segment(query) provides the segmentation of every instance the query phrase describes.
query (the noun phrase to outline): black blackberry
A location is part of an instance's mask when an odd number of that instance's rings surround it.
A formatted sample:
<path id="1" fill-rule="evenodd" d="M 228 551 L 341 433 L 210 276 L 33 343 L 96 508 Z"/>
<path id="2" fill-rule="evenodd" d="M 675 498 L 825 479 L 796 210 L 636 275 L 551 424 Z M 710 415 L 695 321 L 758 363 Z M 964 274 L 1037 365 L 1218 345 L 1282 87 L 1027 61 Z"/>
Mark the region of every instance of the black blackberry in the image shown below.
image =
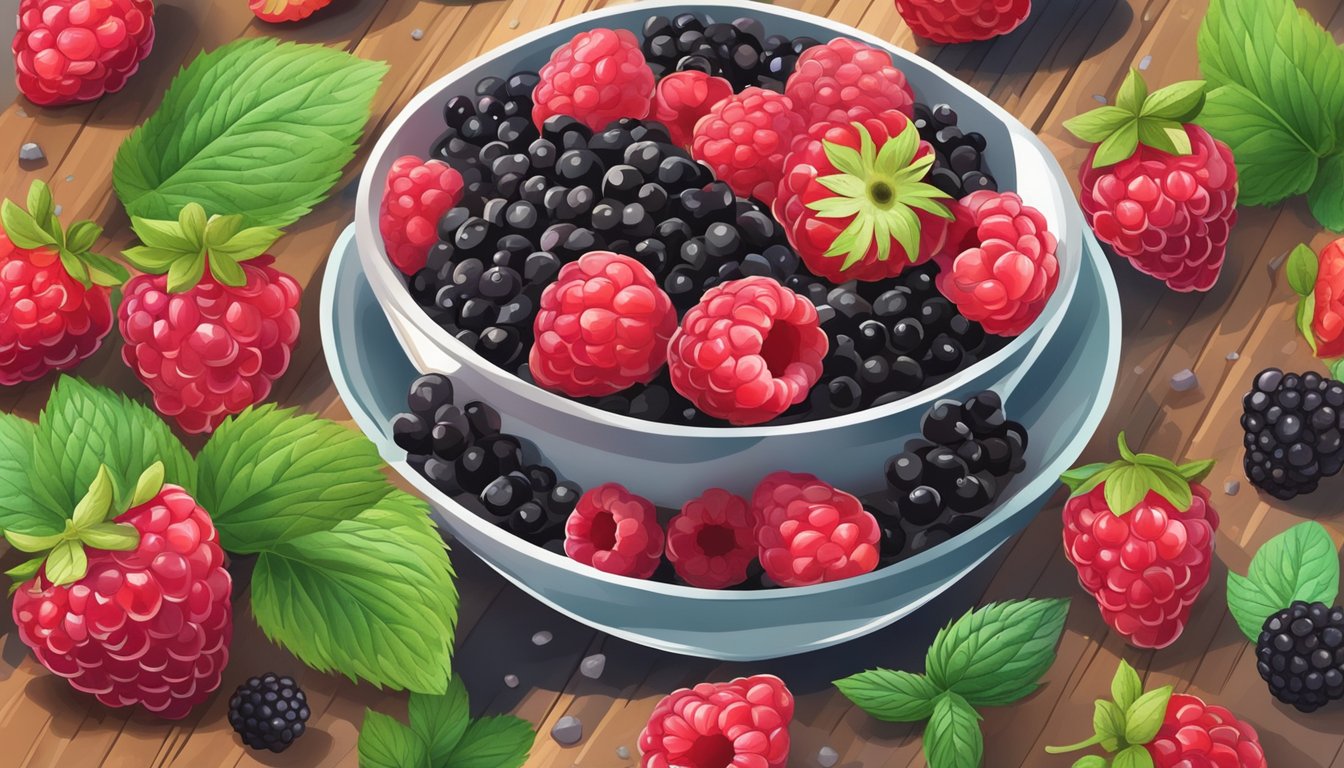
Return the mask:
<path id="1" fill-rule="evenodd" d="M 711 20 L 699 14 L 687 13 L 673 17 L 653 16 L 646 20 L 642 32 L 642 49 L 649 65 L 658 77 L 677 71 L 695 70 L 727 79 L 737 92 L 750 85 L 781 92 L 801 53 L 820 42 L 808 37 L 790 38 L 766 35 L 763 27 L 757 19 L 740 18 L 728 23 Z"/>
<path id="2" fill-rule="evenodd" d="M 1291 606 L 1270 617 L 1265 621 L 1256 646 L 1257 669 L 1275 697 L 1303 712 L 1311 712 L 1330 702 L 1344 697 L 1344 610 L 1338 607 L 1331 608 L 1322 603 L 1295 601 Z"/>
<path id="3" fill-rule="evenodd" d="M 1286 373 L 1276 368 L 1268 368 L 1256 375 L 1252 389 L 1243 397 L 1244 469 L 1251 482 L 1274 497 L 1285 500 L 1314 491 L 1321 479 L 1337 474 L 1344 465 L 1344 384 L 1311 371 L 1303 374 Z"/>
<path id="4" fill-rule="evenodd" d="M 997 181 L 990 172 L 984 158 L 987 144 L 984 136 L 977 132 L 964 132 L 958 125 L 958 115 L 949 105 L 943 104 L 932 106 L 916 103 L 914 107 L 914 122 L 922 138 L 933 146 L 936 152 L 934 165 L 930 171 L 929 182 L 955 198 L 959 198 L 976 191 L 989 190 L 998 191 Z"/>
<path id="5" fill-rule="evenodd" d="M 236 689 L 229 703 L 228 718 L 231 725 L 248 747 L 255 750 L 265 749 L 275 753 L 283 752 L 305 732 L 310 710 L 305 694 L 292 677 L 267 673 L 259 677 L 250 678 Z"/>

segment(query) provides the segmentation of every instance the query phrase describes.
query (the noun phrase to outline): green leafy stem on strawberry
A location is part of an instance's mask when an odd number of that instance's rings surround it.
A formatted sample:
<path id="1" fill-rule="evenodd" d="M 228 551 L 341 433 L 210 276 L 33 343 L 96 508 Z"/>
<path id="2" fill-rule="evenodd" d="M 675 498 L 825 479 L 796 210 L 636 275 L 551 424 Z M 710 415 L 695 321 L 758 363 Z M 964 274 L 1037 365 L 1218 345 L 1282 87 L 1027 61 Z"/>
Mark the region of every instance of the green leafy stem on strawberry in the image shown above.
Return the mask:
<path id="1" fill-rule="evenodd" d="M 1213 460 L 1200 460 L 1177 465 L 1167 458 L 1145 453 L 1135 454 L 1128 445 L 1124 432 L 1120 432 L 1117 441 L 1121 458 L 1113 462 L 1088 464 L 1071 469 L 1061 475 L 1061 479 L 1069 488 L 1072 496 L 1085 494 L 1104 484 L 1103 493 L 1109 508 L 1115 515 L 1123 515 L 1136 507 L 1150 491 L 1156 493 L 1178 510 L 1188 510 L 1192 502 L 1191 483 L 1200 482 L 1210 473 L 1214 465 Z"/>

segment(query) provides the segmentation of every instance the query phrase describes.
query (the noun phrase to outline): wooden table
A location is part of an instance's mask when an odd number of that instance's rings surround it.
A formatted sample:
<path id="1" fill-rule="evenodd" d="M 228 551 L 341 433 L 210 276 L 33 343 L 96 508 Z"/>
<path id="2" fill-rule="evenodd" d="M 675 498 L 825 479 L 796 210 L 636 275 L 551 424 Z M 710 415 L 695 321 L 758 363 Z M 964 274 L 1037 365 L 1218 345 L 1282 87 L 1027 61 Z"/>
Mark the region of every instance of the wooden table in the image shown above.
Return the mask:
<path id="1" fill-rule="evenodd" d="M 1113 403 L 1086 458 L 1108 458 L 1116 432 L 1124 428 L 1135 446 L 1181 458 L 1215 457 L 1220 463 L 1209 481 L 1223 521 L 1214 576 L 1181 640 L 1159 653 L 1132 650 L 1106 628 L 1060 552 L 1059 497 L 1016 541 L 934 605 L 895 626 L 835 650 L 763 664 L 724 664 L 665 655 L 604 636 L 541 607 L 462 550 L 454 554 L 463 595 L 456 666 L 468 684 L 476 712 L 512 712 L 538 725 L 539 735 L 528 766 L 606 768 L 635 765 L 638 757 L 619 759 L 619 746 L 634 752 L 637 735 L 657 699 L 680 686 L 758 672 L 781 674 L 799 697 L 790 766 L 812 766 L 821 747 L 834 747 L 844 768 L 923 765 L 917 728 L 876 723 L 837 694 L 828 681 L 870 666 L 915 667 L 937 628 L 975 603 L 1034 595 L 1076 597 L 1057 661 L 1039 692 L 1015 707 L 985 712 L 987 766 L 1068 766 L 1072 760 L 1043 754 L 1046 744 L 1072 743 L 1090 733 L 1091 706 L 1123 656 L 1139 669 L 1149 685 L 1171 684 L 1230 707 L 1257 727 L 1274 768 L 1344 765 L 1344 709 L 1303 716 L 1272 702 L 1254 669 L 1253 654 L 1224 608 L 1223 585 L 1228 567 L 1244 572 L 1250 553 L 1266 539 L 1303 519 L 1320 519 L 1339 541 L 1344 527 L 1333 515 L 1340 484 L 1289 504 L 1269 503 L 1244 482 L 1235 494 L 1224 486 L 1241 475 L 1240 399 L 1254 372 L 1271 364 L 1300 371 L 1314 366 L 1309 351 L 1293 334 L 1293 297 L 1280 268 L 1287 250 L 1304 239 L 1319 247 L 1328 241 L 1300 203 L 1242 211 L 1223 277 L 1209 294 L 1175 295 L 1121 263 L 1114 265 L 1124 305 L 1124 355 Z M 151 112 L 177 68 L 197 53 L 240 37 L 267 35 L 332 45 L 393 64 L 375 103 L 374 136 L 419 88 L 481 52 L 558 18 L 609 4 L 603 0 L 340 0 L 313 22 L 273 27 L 254 21 L 243 1 L 170 0 L 157 6 L 157 47 L 126 91 L 90 105 L 43 111 L 19 101 L 0 114 L 0 192 L 19 201 L 34 177 L 49 181 L 66 215 L 93 218 L 106 226 L 105 252 L 129 245 L 129 224 L 110 190 L 111 149 Z M 243 751 L 226 722 L 227 690 L 175 725 L 101 706 L 40 669 L 17 638 L 5 610 L 0 628 L 0 764 L 18 766 L 355 766 L 357 734 L 365 706 L 404 715 L 404 697 L 311 672 L 260 636 L 246 609 L 239 609 L 226 688 L 267 669 L 296 673 L 315 705 L 309 733 L 289 752 L 275 757 Z M 1114 92 L 1130 66 L 1143 68 L 1153 86 L 1198 76 L 1194 39 L 1206 6 L 1203 0 L 1041 0 L 1022 30 L 994 42 L 949 48 L 920 46 L 895 14 L 891 0 L 788 0 L 782 3 L 859 27 L 926 56 L 997 101 L 1040 134 L 1066 168 L 1077 168 L 1085 153 L 1060 124 Z M 316 317 L 325 255 L 351 216 L 353 196 L 343 192 L 305 218 L 275 249 L 282 266 L 304 283 L 303 334 L 288 375 L 277 383 L 275 399 L 337 420 L 348 419 L 323 363 Z M 108 342 L 78 373 L 143 398 L 146 394 Z M 0 392 L 0 408 L 33 417 L 46 399 L 51 379 Z M 549 738 L 550 727 L 565 714 L 579 717 L 586 731 L 582 743 L 565 749 Z M 1338 0 L 1305 0 L 1304 5 L 1329 28 L 1344 36 L 1344 5 Z M 25 141 L 38 141 L 49 159 L 37 169 L 18 166 L 17 147 Z M 579 674 L 579 661 L 593 652 L 607 655 L 606 671 L 595 681 Z M 1199 377 L 1199 388 L 1176 393 L 1169 378 L 1187 367 Z M 537 648 L 530 639 L 540 629 L 553 633 L 553 643 Z M 508 689 L 504 675 L 516 674 L 522 685 Z"/>

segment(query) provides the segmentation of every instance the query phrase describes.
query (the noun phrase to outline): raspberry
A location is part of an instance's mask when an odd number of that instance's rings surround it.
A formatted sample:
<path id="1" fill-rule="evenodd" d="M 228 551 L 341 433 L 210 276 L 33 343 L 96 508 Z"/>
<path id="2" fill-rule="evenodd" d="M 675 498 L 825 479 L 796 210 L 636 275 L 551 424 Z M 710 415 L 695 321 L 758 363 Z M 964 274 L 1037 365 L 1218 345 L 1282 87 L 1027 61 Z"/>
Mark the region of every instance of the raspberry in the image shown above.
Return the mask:
<path id="1" fill-rule="evenodd" d="M 1312 712 L 1330 702 L 1344 697 L 1344 610 L 1329 607 L 1322 603 L 1294 601 L 1292 605 L 1267 619 L 1258 638 L 1256 649 L 1258 673 L 1269 685 L 1270 692 L 1280 701 L 1292 705 L 1302 712 Z"/>
<path id="2" fill-rule="evenodd" d="M 1323 249 L 1318 259 L 1317 277 L 1313 287 L 1314 309 L 1311 326 L 1312 335 L 1316 343 L 1315 355 L 1322 359 L 1331 359 L 1344 356 L 1344 238 L 1332 242 Z"/>
<path id="3" fill-rule="evenodd" d="M 677 146 L 691 148 L 695 125 L 719 102 L 733 95 L 733 86 L 728 80 L 695 70 L 688 70 L 670 73 L 659 80 L 656 88 L 650 117 L 666 126 L 671 139 Z"/>
<path id="4" fill-rule="evenodd" d="M 1143 648 L 1165 648 L 1181 635 L 1195 600 L 1208 581 L 1213 557 L 1214 537 L 1220 518 L 1211 505 L 1209 490 L 1197 481 L 1213 466 L 1209 461 L 1178 466 L 1164 459 L 1146 454 L 1136 457 L 1120 436 L 1122 459 L 1107 465 L 1091 465 L 1067 472 L 1064 478 L 1074 493 L 1063 508 L 1063 538 L 1065 554 L 1077 571 L 1080 584 L 1097 599 L 1104 621 L 1132 645 Z M 1106 484 L 1114 482 L 1143 494 L 1126 509 L 1113 509 L 1107 504 Z M 1189 486 L 1189 507 L 1179 510 L 1166 495 L 1178 484 Z M 1153 474 L 1160 475 L 1162 494 L 1149 478 Z"/>
<path id="5" fill-rule="evenodd" d="M 790 750 L 789 726 L 794 715 L 794 698 L 782 681 L 775 676 L 759 675 L 723 683 L 703 683 L 673 692 L 658 703 L 639 738 L 642 768 L 786 768 Z"/>
<path id="6" fill-rule="evenodd" d="M 1268 368 L 1256 375 L 1251 391 L 1244 396 L 1241 422 L 1245 452 L 1243 466 L 1248 479 L 1257 487 L 1278 499 L 1287 500 L 1316 490 L 1321 479 L 1337 474 L 1344 466 L 1344 383 L 1312 372 L 1302 374 L 1286 373 L 1276 368 Z"/>
<path id="7" fill-rule="evenodd" d="M 756 87 L 749 87 L 739 93 L 719 101 L 695 126 L 691 155 L 708 166 L 738 195 L 754 197 L 768 205 L 774 200 L 786 159 L 796 140 L 807 133 L 807 121 L 795 111 L 794 102 L 786 96 Z"/>
<path id="8" fill-rule="evenodd" d="M 1037 209 L 1024 205 L 1018 194 L 987 191 L 971 193 L 960 201 L 973 228 L 954 248 L 955 254 L 945 251 L 938 258 L 940 269 L 936 286 L 968 319 L 981 323 L 987 332 L 1003 336 L 1017 336 L 1038 317 L 1057 285 L 1059 269 L 1056 238 L 1048 230 L 1044 216 Z"/>
<path id="9" fill-rule="evenodd" d="M 405 275 L 413 275 L 426 265 L 429 250 L 438 240 L 438 224 L 441 217 L 461 200 L 464 183 L 462 176 L 450 166 L 439 160 L 425 161 L 410 155 L 397 158 L 388 174 L 380 211 L 379 226 L 389 258 Z"/>
<path id="10" fill-rule="evenodd" d="M 915 34 L 934 42 L 946 44 L 985 40 L 1012 32 L 1027 18 L 1031 10 L 1031 0 L 896 0 L 896 9 Z"/>
<path id="11" fill-rule="evenodd" d="M 264 21 L 274 23 L 299 21 L 307 18 L 317 11 L 329 5 L 332 0 L 249 0 L 249 7 L 256 17 Z"/>
<path id="12" fill-rule="evenodd" d="M 760 559 L 766 574 L 781 586 L 806 586 L 859 576 L 875 569 L 879 559 L 878 544 L 881 532 L 875 517 L 854 496 L 839 490 L 810 474 L 777 472 L 764 478 L 753 493 L 752 507 L 758 521 L 757 538 Z"/>
<path id="13" fill-rule="evenodd" d="M 539 131 L 548 117 L 558 114 L 571 116 L 596 131 L 606 128 L 609 123 L 622 118 L 642 119 L 649 114 L 655 82 L 654 74 L 647 64 L 636 37 L 631 31 L 599 28 L 578 33 L 570 42 L 557 48 L 540 72 L 540 80 L 533 92 L 533 120 Z"/>
<path id="14" fill-rule="evenodd" d="M 788 158 L 773 209 L 794 247 L 812 273 L 837 284 L 851 280 L 877 281 L 901 274 L 907 267 L 928 261 L 943 246 L 953 214 L 937 201 L 950 196 L 925 182 L 935 159 L 933 147 L 919 139 L 917 129 L 904 113 L 892 110 L 853 123 L 833 124 L 802 142 Z M 875 151 L 867 157 L 859 150 L 869 142 Z M 845 158 L 843 170 L 832 161 L 833 156 Z"/>
<path id="15" fill-rule="evenodd" d="M 664 547 L 664 533 L 658 522 L 655 508 L 651 502 L 630 492 L 618 483 L 608 483 L 591 489 L 583 494 L 566 522 L 564 548 L 566 555 L 579 562 L 608 573 L 639 578 L 649 578 L 658 567 Z"/>
<path id="16" fill-rule="evenodd" d="M 723 283 L 706 291 L 699 303 L 688 311 L 667 349 L 672 386 L 704 413 L 738 426 L 767 422 L 803 400 L 819 378 L 830 341 L 820 327 L 816 308 L 810 301 L 769 278 L 756 276 Z"/>
<path id="17" fill-rule="evenodd" d="M 806 50 L 798 59 L 795 71 L 787 80 L 785 93 L 812 131 L 823 133 L 830 123 L 845 123 L 870 118 L 892 109 L 913 117 L 914 97 L 903 73 L 894 66 L 890 55 L 886 52 L 855 40 L 842 37 Z"/>
<path id="18" fill-rule="evenodd" d="M 283 752 L 305 732 L 310 710 L 305 694 L 291 677 L 280 677 L 272 672 L 262 676 L 250 678 L 236 689 L 229 702 L 228 720 L 248 748 L 256 750 L 266 749 L 275 753 Z"/>
<path id="19" fill-rule="evenodd" d="M 1156 768 L 1197 768 L 1201 766 L 1212 768 L 1267 768 L 1267 760 L 1256 731 L 1251 725 L 1239 720 L 1228 710 L 1222 707 L 1209 705 L 1195 695 L 1173 694 L 1168 704 L 1163 723 L 1156 736 L 1147 746 Z"/>
<path id="20" fill-rule="evenodd" d="M 756 558 L 755 521 L 746 500 L 722 489 L 715 488 L 686 503 L 679 514 L 669 522 L 667 533 L 667 555 L 677 574 L 690 585 L 703 588 L 720 589 L 740 584 L 747 579 L 747 569 Z"/>
<path id="21" fill-rule="evenodd" d="M 163 484 L 157 494 L 113 519 L 134 529 L 139 543 L 128 552 L 86 548 L 87 572 L 58 585 L 51 580 L 51 559 L 35 577 L 20 585 L 14 596 L 12 612 L 20 637 L 47 669 L 111 707 L 139 705 L 165 719 L 182 719 L 219 686 L 232 634 L 231 582 L 210 516 L 180 487 Z"/>
<path id="22" fill-rule="evenodd" d="M 18 87 L 29 100 L 41 106 L 54 106 L 91 101 L 120 90 L 152 48 L 155 32 L 152 19 L 154 8 L 151 0 L 21 0 L 18 11 L 18 29 L 12 44 Z"/>
<path id="23" fill-rule="evenodd" d="M 676 310 L 648 269 L 630 257 L 604 251 L 593 251 L 562 267 L 555 282 L 545 288 L 534 323 L 535 342 L 530 353 L 529 366 L 536 384 L 575 397 L 608 395 L 651 380 L 667 359 L 667 344 L 676 329 Z"/>

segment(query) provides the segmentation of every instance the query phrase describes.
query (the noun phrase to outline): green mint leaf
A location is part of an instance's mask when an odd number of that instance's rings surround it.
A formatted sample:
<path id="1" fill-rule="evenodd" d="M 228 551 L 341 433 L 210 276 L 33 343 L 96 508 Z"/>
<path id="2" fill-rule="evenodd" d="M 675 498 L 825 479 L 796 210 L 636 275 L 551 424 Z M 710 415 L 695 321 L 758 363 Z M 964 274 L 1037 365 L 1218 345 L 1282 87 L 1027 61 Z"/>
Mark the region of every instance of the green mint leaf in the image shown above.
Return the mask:
<path id="1" fill-rule="evenodd" d="M 1177 82 L 1153 92 L 1144 102 L 1140 111 L 1141 117 L 1184 123 L 1193 120 L 1202 107 L 1205 99 L 1205 82 L 1196 80 Z"/>
<path id="2" fill-rule="evenodd" d="M 1093 144 L 1098 144 L 1114 133 L 1135 120 L 1135 115 L 1116 106 L 1103 106 L 1072 118 L 1064 122 L 1064 127 L 1081 140 Z"/>
<path id="3" fill-rule="evenodd" d="M 144 471 L 156 462 L 163 462 L 165 469 L 165 480 L 193 492 L 196 484 L 195 465 L 189 453 L 164 422 L 144 405 L 107 389 L 95 387 L 78 378 L 63 376 L 56 384 L 40 417 L 33 441 L 33 496 L 46 512 L 67 520 L 94 480 L 101 466 L 105 465 L 115 488 L 133 489 Z"/>
<path id="4" fill-rule="evenodd" d="M 253 576 L 252 603 L 257 622 L 267 636 L 290 650 L 307 665 L 324 672 L 332 670 L 382 686 L 443 695 L 447 688 L 456 619 L 457 597 L 453 571 L 445 547 L 423 501 L 394 490 L 370 509 L 329 529 L 268 546 L 258 557 Z"/>
<path id="5" fill-rule="evenodd" d="M 513 716 L 498 716 L 478 719 L 469 725 L 447 764 L 455 768 L 520 768 L 526 761 L 535 740 L 535 731 L 528 722 Z"/>
<path id="6" fill-rule="evenodd" d="M 1344 232 L 1344 154 L 1337 153 L 1327 158 L 1319 167 L 1316 179 L 1308 193 L 1308 203 L 1313 216 L 1323 226 L 1335 232 Z"/>
<path id="7" fill-rule="evenodd" d="M 967 701 L 954 693 L 944 693 L 936 699 L 933 711 L 923 735 L 923 750 L 930 768 L 972 768 L 983 764 L 983 735 L 980 728 L 979 716 Z"/>
<path id="8" fill-rule="evenodd" d="M 1138 122 L 1133 122 L 1123 125 L 1098 145 L 1092 163 L 1094 168 L 1101 168 L 1116 164 L 1132 156 L 1137 149 L 1139 141 Z"/>
<path id="9" fill-rule="evenodd" d="M 410 695 L 408 705 L 410 727 L 427 746 L 432 764 L 436 766 L 450 765 L 450 758 L 465 733 L 470 722 L 469 699 L 467 691 L 459 676 L 454 676 L 449 682 L 446 694 L 439 696 L 414 693 Z"/>
<path id="10" fill-rule="evenodd" d="M 0 412 L 0 533 L 11 531 L 33 534 L 48 534 L 62 531 L 66 517 L 37 502 L 33 484 L 33 444 L 36 432 L 35 424 L 14 414 Z"/>
<path id="11" fill-rule="evenodd" d="M 28 213 L 24 211 L 11 201 L 7 199 L 0 203 L 0 219 L 7 237 L 18 247 L 31 250 L 56 244 L 56 240 Z"/>
<path id="12" fill-rule="evenodd" d="M 387 494 L 388 488 L 377 449 L 362 435 L 334 423 L 270 404 L 250 409 L 222 423 L 197 457 L 200 479 L 198 501 L 211 513 L 225 550 L 246 554 L 271 549 L 296 537 L 332 528 L 374 506 Z"/>
<path id="13" fill-rule="evenodd" d="M 1301 296 L 1307 296 L 1313 293 L 1317 277 L 1319 266 L 1318 258 L 1314 251 L 1306 244 L 1298 244 L 1290 253 L 1285 266 L 1288 281 L 1294 292 Z"/>
<path id="14" fill-rule="evenodd" d="M 1155 737 L 1162 724 L 1173 690 L 1171 686 L 1165 686 L 1143 694 L 1126 708 L 1124 718 L 1124 741 L 1130 744 L 1147 744 Z"/>
<path id="15" fill-rule="evenodd" d="M 1133 745 L 1123 750 L 1115 756 L 1111 764 L 1111 768 L 1154 768 L 1154 763 L 1150 754 L 1143 746 Z"/>
<path id="16" fill-rule="evenodd" d="M 1101 746 L 1108 751 L 1112 751 L 1117 748 L 1124 733 L 1125 725 L 1124 710 L 1113 701 L 1099 700 L 1094 705 L 1093 725 L 1096 739 Z"/>
<path id="17" fill-rule="evenodd" d="M 1338 594 L 1340 570 L 1337 550 L 1329 534 L 1321 524 L 1313 521 L 1301 523 L 1270 539 L 1254 554 L 1246 577 L 1229 571 L 1227 595 L 1229 609 L 1245 636 L 1255 643 L 1266 619 L 1296 601 L 1319 602 L 1332 606 Z"/>
<path id="18" fill-rule="evenodd" d="M 213 215 L 241 214 L 249 225 L 285 226 L 297 220 L 325 198 L 352 157 L 370 111 L 372 99 L 387 68 L 384 63 L 361 60 L 345 52 L 324 46 L 286 43 L 266 37 L 240 40 L 199 56 L 177 75 L 154 114 L 121 144 L 113 166 L 113 183 L 118 196 L 130 215 L 153 219 L 171 219 L 189 202 L 199 202 Z"/>
<path id="19" fill-rule="evenodd" d="M 1057 644 L 1067 615 L 1069 601 L 1061 599 L 1034 599 L 990 604 L 968 613 L 939 632 L 926 657 L 927 676 L 934 685 L 961 695 L 974 706 L 1001 706 L 1015 702 L 1035 690 L 1040 679 L 1054 662 Z"/>
<path id="20" fill-rule="evenodd" d="M 1128 710 L 1131 705 L 1143 695 L 1142 682 L 1136 670 L 1129 664 L 1122 660 L 1113 678 L 1111 685 L 1112 698 L 1116 706 L 1122 711 Z"/>
<path id="21" fill-rule="evenodd" d="M 440 764 L 432 763 L 427 746 L 412 730 L 391 717 L 366 709 L 358 740 L 358 755 L 360 768 L 440 768 Z"/>
<path id="22" fill-rule="evenodd" d="M 928 719 L 932 713 L 935 699 L 942 691 L 925 676 L 902 671 L 875 669 L 862 672 L 834 682 L 835 686 L 847 698 L 874 718 L 890 722 L 913 722 Z"/>
<path id="23" fill-rule="evenodd" d="M 1313 329 L 1313 319 L 1315 308 L 1315 297 L 1313 292 L 1301 298 L 1297 303 L 1295 317 L 1297 329 L 1307 342 L 1313 353 L 1316 354 L 1318 348 Z M 1337 378 L 1332 372 L 1332 377 Z"/>

